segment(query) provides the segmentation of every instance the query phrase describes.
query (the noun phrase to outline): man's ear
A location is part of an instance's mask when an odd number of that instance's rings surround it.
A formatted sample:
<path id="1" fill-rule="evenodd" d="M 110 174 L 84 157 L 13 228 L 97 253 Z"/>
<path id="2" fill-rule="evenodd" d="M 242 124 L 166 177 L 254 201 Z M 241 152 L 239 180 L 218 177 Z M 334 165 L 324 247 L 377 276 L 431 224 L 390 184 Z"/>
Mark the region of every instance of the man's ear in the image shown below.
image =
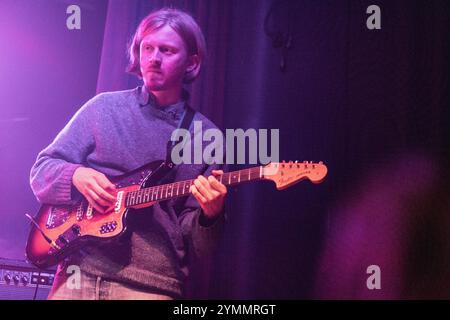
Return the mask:
<path id="1" fill-rule="evenodd" d="M 195 55 L 191 55 L 189 58 L 189 62 L 188 66 L 186 70 L 186 74 L 191 73 L 194 71 L 199 68 L 200 60 L 198 55 L 196 53 Z"/>

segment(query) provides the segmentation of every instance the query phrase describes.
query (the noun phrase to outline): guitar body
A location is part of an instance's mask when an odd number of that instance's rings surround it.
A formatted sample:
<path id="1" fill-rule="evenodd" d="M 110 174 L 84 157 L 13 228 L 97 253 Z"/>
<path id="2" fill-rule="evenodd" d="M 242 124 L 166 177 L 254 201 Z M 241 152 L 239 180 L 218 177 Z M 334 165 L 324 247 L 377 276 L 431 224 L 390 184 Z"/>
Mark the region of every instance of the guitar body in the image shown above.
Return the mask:
<path id="1" fill-rule="evenodd" d="M 73 205 L 66 205 L 56 206 L 43 204 L 34 219 L 39 228 L 32 224 L 26 246 L 26 255 L 29 261 L 41 269 L 54 265 L 89 242 L 110 241 L 122 235 L 126 230 L 126 221 L 130 208 L 125 207 L 125 194 L 148 186 L 157 182 L 162 177 L 156 170 L 163 161 L 155 161 L 126 174 L 108 178 L 117 188 L 117 199 L 115 210 L 105 214 L 99 213 L 84 199 Z M 155 203 L 148 203 L 144 206 L 136 206 L 131 208 L 148 207 Z"/>

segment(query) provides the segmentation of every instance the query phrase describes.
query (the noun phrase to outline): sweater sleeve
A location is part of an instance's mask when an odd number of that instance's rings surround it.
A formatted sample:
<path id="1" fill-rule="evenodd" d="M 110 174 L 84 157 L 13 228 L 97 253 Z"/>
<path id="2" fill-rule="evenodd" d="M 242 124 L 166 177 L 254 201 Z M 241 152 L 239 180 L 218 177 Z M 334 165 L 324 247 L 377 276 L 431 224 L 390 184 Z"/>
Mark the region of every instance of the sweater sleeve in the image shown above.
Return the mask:
<path id="1" fill-rule="evenodd" d="M 82 106 L 55 138 L 52 143 L 39 153 L 30 173 L 30 185 L 33 192 L 39 202 L 56 205 L 72 204 L 76 199 L 79 194 L 72 182 L 72 177 L 76 169 L 84 165 L 87 157 L 95 145 L 91 124 L 93 115 L 93 108 L 97 99 L 95 97 Z"/>
<path id="2" fill-rule="evenodd" d="M 201 208 L 198 202 L 194 196 L 190 195 L 186 201 L 184 209 L 179 217 L 179 220 L 184 234 L 190 240 L 193 251 L 196 257 L 204 257 L 211 254 L 216 247 L 222 235 L 226 220 L 226 214 L 225 209 L 221 212 L 214 222 L 210 225 L 206 226 L 201 223 L 201 216 L 203 213 Z M 219 170 L 223 169 L 223 166 L 215 165 L 210 165 L 203 175 L 207 177 L 212 174 L 212 170 Z"/>

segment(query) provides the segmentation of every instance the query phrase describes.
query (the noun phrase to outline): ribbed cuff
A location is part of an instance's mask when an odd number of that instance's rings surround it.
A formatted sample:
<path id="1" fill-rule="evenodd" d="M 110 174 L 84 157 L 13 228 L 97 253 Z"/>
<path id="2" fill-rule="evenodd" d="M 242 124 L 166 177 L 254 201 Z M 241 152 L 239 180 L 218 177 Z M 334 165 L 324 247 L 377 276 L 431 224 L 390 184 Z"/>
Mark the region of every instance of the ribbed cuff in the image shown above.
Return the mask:
<path id="1" fill-rule="evenodd" d="M 226 215 L 223 211 L 218 217 L 211 225 L 207 226 L 203 226 L 200 222 L 200 216 L 203 214 L 200 208 L 198 213 L 195 218 L 192 233 L 193 242 L 197 256 L 203 256 L 211 254 L 215 248 L 222 234 L 226 219 Z"/>
<path id="2" fill-rule="evenodd" d="M 74 199 L 72 192 L 73 186 L 72 181 L 73 175 L 76 169 L 83 166 L 79 164 L 74 164 L 68 163 L 65 167 L 61 173 L 60 177 L 57 185 L 55 185 L 56 194 L 55 198 L 56 202 L 61 203 L 67 203 L 73 201 Z"/>

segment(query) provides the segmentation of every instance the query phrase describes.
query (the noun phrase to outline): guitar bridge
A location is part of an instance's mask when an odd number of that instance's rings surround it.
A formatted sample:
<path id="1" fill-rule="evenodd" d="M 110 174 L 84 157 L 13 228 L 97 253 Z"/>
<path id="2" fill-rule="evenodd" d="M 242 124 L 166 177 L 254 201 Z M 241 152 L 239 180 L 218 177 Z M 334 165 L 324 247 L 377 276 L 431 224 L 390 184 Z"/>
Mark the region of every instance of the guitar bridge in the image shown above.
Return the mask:
<path id="1" fill-rule="evenodd" d="M 57 238 L 55 242 L 58 248 L 63 248 L 71 242 L 80 236 L 80 226 L 76 224 L 74 224 Z"/>

